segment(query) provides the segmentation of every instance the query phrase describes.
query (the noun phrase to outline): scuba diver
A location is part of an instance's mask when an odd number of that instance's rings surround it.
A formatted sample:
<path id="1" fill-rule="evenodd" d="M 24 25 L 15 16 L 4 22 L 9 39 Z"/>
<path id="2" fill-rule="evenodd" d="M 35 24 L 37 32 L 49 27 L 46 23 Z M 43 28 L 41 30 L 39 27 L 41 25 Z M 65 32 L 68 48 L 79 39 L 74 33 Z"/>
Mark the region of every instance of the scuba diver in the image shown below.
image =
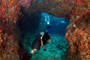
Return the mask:
<path id="1" fill-rule="evenodd" d="M 50 18 L 49 16 L 45 16 L 45 20 L 46 30 L 47 32 L 51 32 L 52 30 L 51 29 Z"/>
<path id="2" fill-rule="evenodd" d="M 35 53 L 35 51 L 40 50 L 40 48 L 41 48 L 45 45 L 51 41 L 51 39 L 47 32 L 43 31 L 41 31 L 40 34 L 38 34 L 36 38 L 32 44 L 32 45 L 31 49 L 32 47 L 31 54 L 31 55 Z"/>

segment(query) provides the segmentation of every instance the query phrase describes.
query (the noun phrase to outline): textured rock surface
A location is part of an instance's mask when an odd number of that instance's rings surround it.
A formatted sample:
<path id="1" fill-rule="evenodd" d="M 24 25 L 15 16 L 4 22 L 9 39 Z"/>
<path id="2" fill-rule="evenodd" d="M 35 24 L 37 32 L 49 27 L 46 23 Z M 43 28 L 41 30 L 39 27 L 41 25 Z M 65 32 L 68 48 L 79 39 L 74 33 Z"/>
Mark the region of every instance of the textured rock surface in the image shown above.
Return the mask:
<path id="1" fill-rule="evenodd" d="M 15 37 L 16 33 L 15 31 L 17 18 L 18 18 L 19 6 L 19 1 L 21 0 L 14 0 L 16 1 L 12 0 L 0 0 L 0 60 L 19 60 L 19 57 L 17 51 L 18 48 L 16 47 L 18 47 L 17 42 L 17 38 Z"/>

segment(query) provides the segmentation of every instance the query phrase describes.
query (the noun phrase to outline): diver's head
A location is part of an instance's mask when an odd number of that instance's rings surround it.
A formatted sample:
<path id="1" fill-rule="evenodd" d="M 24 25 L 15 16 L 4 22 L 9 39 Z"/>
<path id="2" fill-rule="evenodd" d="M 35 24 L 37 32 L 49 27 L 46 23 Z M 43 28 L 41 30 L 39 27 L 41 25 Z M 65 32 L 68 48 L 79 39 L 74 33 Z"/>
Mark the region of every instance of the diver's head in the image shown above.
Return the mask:
<path id="1" fill-rule="evenodd" d="M 48 21 L 47 24 L 50 24 Z"/>
<path id="2" fill-rule="evenodd" d="M 50 22 L 47 22 L 46 25 L 50 25 Z"/>
<path id="3" fill-rule="evenodd" d="M 45 33 L 46 32 L 42 31 L 39 33 L 43 36 Z"/>

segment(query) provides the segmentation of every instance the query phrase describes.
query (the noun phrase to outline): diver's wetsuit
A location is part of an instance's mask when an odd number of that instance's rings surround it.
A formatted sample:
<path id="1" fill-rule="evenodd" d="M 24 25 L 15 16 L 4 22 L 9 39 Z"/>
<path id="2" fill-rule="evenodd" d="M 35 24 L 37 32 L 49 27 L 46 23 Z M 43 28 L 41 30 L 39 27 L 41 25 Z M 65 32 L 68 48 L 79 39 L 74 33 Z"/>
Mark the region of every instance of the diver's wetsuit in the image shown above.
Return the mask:
<path id="1" fill-rule="evenodd" d="M 50 39 L 50 37 L 46 31 L 42 39 L 44 45 L 48 42 L 46 41 Z"/>
<path id="2" fill-rule="evenodd" d="M 32 44 L 32 49 L 36 49 L 39 50 L 41 46 L 41 36 L 42 38 L 43 44 L 45 45 L 46 44 L 48 39 L 50 39 L 50 37 L 47 32 L 43 32 L 44 34 L 42 36 L 42 33 L 37 35 L 37 36 L 33 43 Z"/>

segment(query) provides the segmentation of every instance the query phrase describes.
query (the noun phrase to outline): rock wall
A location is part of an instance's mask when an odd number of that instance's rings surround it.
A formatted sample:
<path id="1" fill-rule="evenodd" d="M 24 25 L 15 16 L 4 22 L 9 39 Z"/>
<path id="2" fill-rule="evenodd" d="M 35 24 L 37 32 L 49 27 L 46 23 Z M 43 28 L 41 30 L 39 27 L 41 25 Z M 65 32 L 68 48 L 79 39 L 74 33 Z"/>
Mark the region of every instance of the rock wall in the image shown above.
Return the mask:
<path id="1" fill-rule="evenodd" d="M 67 31 L 65 35 L 66 40 L 67 39 L 69 47 L 69 51 L 68 52 L 69 56 L 69 60 L 74 60 L 72 59 L 77 60 L 90 60 L 89 56 L 90 58 L 89 44 L 90 38 L 89 40 L 90 36 L 89 38 L 90 32 L 89 34 L 90 31 L 89 30 L 90 28 L 87 26 L 90 26 L 90 20 L 89 22 L 90 17 L 89 19 L 90 15 L 89 11 L 90 13 L 89 7 L 90 9 L 89 5 L 90 1 L 89 0 L 83 1 L 76 1 L 78 0 L 74 1 L 74 5 L 75 5 L 73 8 L 70 21 L 71 21 L 69 25 L 67 27 Z"/>
<path id="2" fill-rule="evenodd" d="M 65 35 L 66 40 L 68 41 L 69 51 L 68 52 L 69 56 L 69 60 L 75 59 L 73 60 L 90 60 L 89 56 L 90 58 L 90 49 L 89 45 L 90 39 L 90 33 L 89 29 L 90 29 L 88 26 L 90 26 L 90 23 L 89 18 L 90 20 L 89 16 L 86 15 L 84 18 L 86 20 L 80 19 L 82 20 L 78 21 L 79 23 L 72 25 L 72 23 L 69 24 L 68 27 L 67 31 Z"/>
<path id="3" fill-rule="evenodd" d="M 19 1 L 21 0 L 14 0 L 16 1 L 12 0 L 0 0 L 0 60 L 19 60 L 19 57 L 17 51 L 18 48 L 16 47 L 18 47 L 17 42 L 17 40 L 15 36 L 16 34 L 15 30 L 16 26 L 16 22 L 18 17 L 19 9 Z"/>

